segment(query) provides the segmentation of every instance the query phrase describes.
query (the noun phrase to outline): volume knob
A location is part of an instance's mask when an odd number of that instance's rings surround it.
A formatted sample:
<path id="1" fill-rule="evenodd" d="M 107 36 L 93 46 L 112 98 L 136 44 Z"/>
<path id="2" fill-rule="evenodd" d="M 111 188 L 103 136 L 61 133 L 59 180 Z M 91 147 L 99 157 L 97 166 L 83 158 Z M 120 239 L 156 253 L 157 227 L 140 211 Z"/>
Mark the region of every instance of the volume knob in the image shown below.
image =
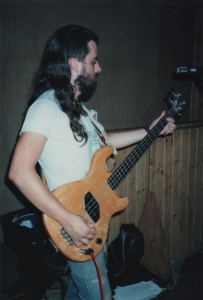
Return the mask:
<path id="1" fill-rule="evenodd" d="M 96 241 L 97 244 L 100 245 L 104 242 L 103 241 L 101 238 L 97 238 Z"/>

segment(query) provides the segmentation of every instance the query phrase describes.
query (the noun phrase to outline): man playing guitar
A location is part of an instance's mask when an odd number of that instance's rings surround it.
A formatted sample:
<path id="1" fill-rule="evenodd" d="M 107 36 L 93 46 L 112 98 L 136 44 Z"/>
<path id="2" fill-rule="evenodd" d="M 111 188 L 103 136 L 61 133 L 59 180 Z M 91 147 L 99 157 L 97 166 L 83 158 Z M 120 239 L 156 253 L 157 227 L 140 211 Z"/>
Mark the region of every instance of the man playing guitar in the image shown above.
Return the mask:
<path id="1" fill-rule="evenodd" d="M 36 77 L 33 95 L 30 100 L 23 125 L 14 152 L 9 172 L 9 177 L 30 202 L 36 206 L 41 212 L 58 223 L 69 236 L 72 244 L 76 248 L 88 245 L 90 241 L 94 239 L 96 232 L 95 222 L 68 209 L 58 200 L 53 191 L 67 183 L 73 182 L 81 179 L 87 175 L 94 152 L 104 145 L 97 133 L 96 126 L 105 138 L 117 149 L 131 145 L 140 141 L 147 135 L 147 130 L 143 129 L 111 132 L 107 134 L 101 124 L 97 121 L 93 124 L 88 110 L 85 105 L 95 91 L 98 75 L 101 71 L 97 55 L 98 39 L 97 34 L 86 28 L 75 25 L 68 25 L 57 30 L 47 41 L 39 70 Z M 71 270 L 71 278 L 65 299 L 75 299 L 100 299 L 100 291 L 94 264 L 91 260 L 83 262 L 74 262 L 74 259 L 68 261 Z M 98 263 L 102 274 L 102 280 L 105 300 L 111 299 L 111 293 L 106 272 L 103 251 L 102 249 L 97 256 Z M 175 128 L 174 119 L 169 117 L 166 125 L 160 133 L 165 135 L 173 132 Z M 47 185 L 44 185 L 35 168 L 38 161 L 46 177 Z M 150 131 L 164 115 L 164 111 L 149 127 Z"/>

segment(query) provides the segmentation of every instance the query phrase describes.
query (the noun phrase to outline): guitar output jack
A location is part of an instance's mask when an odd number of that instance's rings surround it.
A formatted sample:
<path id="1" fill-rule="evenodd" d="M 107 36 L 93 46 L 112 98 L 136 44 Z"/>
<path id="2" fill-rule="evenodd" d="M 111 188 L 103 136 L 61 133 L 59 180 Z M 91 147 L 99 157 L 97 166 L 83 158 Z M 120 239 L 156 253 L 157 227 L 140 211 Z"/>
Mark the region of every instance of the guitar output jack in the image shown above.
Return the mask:
<path id="1" fill-rule="evenodd" d="M 104 241 L 100 238 L 97 238 L 96 240 L 96 244 L 101 245 L 103 242 Z"/>

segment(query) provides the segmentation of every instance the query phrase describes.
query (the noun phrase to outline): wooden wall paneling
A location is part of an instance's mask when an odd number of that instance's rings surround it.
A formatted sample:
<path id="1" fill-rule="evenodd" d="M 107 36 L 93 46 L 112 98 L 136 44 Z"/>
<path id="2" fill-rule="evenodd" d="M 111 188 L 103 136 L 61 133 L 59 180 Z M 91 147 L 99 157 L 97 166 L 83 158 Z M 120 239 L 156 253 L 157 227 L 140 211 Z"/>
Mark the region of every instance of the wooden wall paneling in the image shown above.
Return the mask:
<path id="1" fill-rule="evenodd" d="M 136 223 L 136 219 L 137 203 L 137 187 L 136 189 L 137 175 L 136 168 L 134 168 L 130 173 L 127 178 L 127 190 L 129 201 L 129 205 L 127 209 L 127 219 L 129 224 Z M 134 147 L 130 147 L 128 153 L 130 154 Z"/>
<path id="2" fill-rule="evenodd" d="M 165 150 L 164 139 L 160 138 L 159 137 L 151 147 L 150 150 L 150 183 L 149 190 L 154 192 L 157 200 L 157 203 L 159 207 L 160 215 L 163 224 L 163 216 L 164 188 L 164 180 L 165 172 L 164 168 Z"/>
<path id="3" fill-rule="evenodd" d="M 203 249 L 203 243 L 199 237 L 202 236 L 203 232 L 202 231 L 203 225 L 202 218 L 203 220 L 203 215 L 202 211 L 203 207 L 203 158 L 203 127 L 196 129 L 196 143 L 197 149 L 196 147 L 196 152 L 195 181 L 194 202 L 194 228 L 193 237 L 194 235 L 193 242 L 193 252 L 195 251 Z"/>
<path id="4" fill-rule="evenodd" d="M 145 251 L 141 261 L 142 264 L 153 273 L 163 280 L 170 280 L 172 277 L 170 263 L 167 246 L 166 247 L 165 239 L 159 206 L 157 203 L 155 194 L 150 191 L 147 196 L 146 200 L 141 217 L 139 223 L 139 227 L 142 232 L 144 237 L 145 247 Z"/>
<path id="5" fill-rule="evenodd" d="M 155 143 L 151 146 L 150 151 L 150 175 L 149 190 L 154 192 L 156 196 L 159 207 L 167 243 L 169 248 L 170 242 L 171 230 L 170 225 L 171 227 L 171 207 L 172 181 L 173 147 L 173 137 L 169 137 L 161 139 L 157 139 Z"/>
<path id="6" fill-rule="evenodd" d="M 156 145 L 155 162 L 155 167 L 156 165 L 155 172 L 155 181 L 156 197 L 158 206 L 159 206 L 160 215 L 163 225 L 163 207 L 164 197 L 163 199 L 164 193 L 164 175 L 165 177 L 164 170 L 164 164 L 165 154 L 164 139 L 160 138 L 159 137 L 156 141 Z"/>
<path id="7" fill-rule="evenodd" d="M 150 149 L 150 166 L 149 173 L 150 171 L 149 190 L 154 192 L 159 208 L 160 216 L 162 222 L 163 228 L 165 236 L 166 246 L 169 252 L 171 241 L 171 209 L 172 201 L 171 203 L 172 191 L 172 180 L 173 148 L 173 137 L 168 137 L 157 139 Z"/>
<path id="8" fill-rule="evenodd" d="M 196 141 L 197 133 L 195 128 L 191 128 L 193 129 L 189 129 L 189 154 L 188 159 L 189 157 L 189 168 L 188 172 L 189 176 L 188 186 L 189 186 L 188 192 L 187 205 L 187 239 L 186 250 L 187 254 L 191 254 L 192 252 L 193 247 L 194 219 L 194 212 L 195 214 L 194 207 L 194 201 L 195 181 L 195 177 L 196 157 Z"/>
<path id="9" fill-rule="evenodd" d="M 172 200 L 171 202 L 172 196 L 172 180 L 173 174 L 172 176 L 173 164 L 173 138 L 174 137 L 170 136 L 164 139 L 165 149 L 165 153 L 164 174 L 164 189 L 163 202 L 164 200 L 163 207 L 163 225 L 165 236 L 167 248 L 168 250 L 170 249 L 171 235 L 171 210 Z"/>
<path id="10" fill-rule="evenodd" d="M 173 189 L 172 197 L 171 202 L 172 200 L 171 213 L 171 243 L 170 256 L 173 258 L 177 255 L 179 242 L 179 234 L 180 212 L 180 202 L 181 188 L 180 184 L 181 168 L 181 133 L 178 129 L 174 134 L 173 137 L 174 141 L 173 146 Z"/>
<path id="11" fill-rule="evenodd" d="M 111 238 L 113 239 L 118 235 L 121 223 L 125 222 L 138 224 L 143 211 L 143 207 L 146 202 L 148 189 L 154 193 L 159 209 L 160 218 L 162 222 L 167 249 L 170 253 L 170 259 L 186 256 L 192 253 L 199 251 L 203 248 L 203 165 L 203 160 L 202 156 L 203 146 L 203 127 L 195 128 L 186 128 L 178 128 L 172 136 L 157 139 L 154 143 L 137 164 L 120 188 L 119 193 L 122 197 L 127 195 L 129 199 L 129 206 L 125 211 L 113 218 L 112 223 Z M 128 154 L 132 151 L 133 147 L 118 151 L 118 166 Z"/>
<path id="12" fill-rule="evenodd" d="M 150 162 L 150 166 L 149 173 L 150 171 L 149 178 L 149 191 L 151 191 L 155 193 L 155 161 L 156 145 L 156 141 L 150 148 L 150 156 L 149 158 Z"/>
<path id="13" fill-rule="evenodd" d="M 189 158 L 188 160 L 189 154 L 189 149 L 188 147 L 189 143 L 188 130 L 181 130 L 181 170 L 180 177 L 179 179 L 181 188 L 180 201 L 180 210 L 179 215 L 180 213 L 179 226 L 179 251 L 178 255 L 185 256 L 186 252 L 187 229 L 186 227 L 187 221 L 187 204 L 188 190 L 189 186 L 188 184 Z"/>
<path id="14" fill-rule="evenodd" d="M 149 171 L 148 173 L 149 167 L 149 150 L 147 150 L 147 151 L 141 158 L 138 162 L 135 169 L 136 179 L 136 186 L 135 184 L 136 192 L 135 199 L 134 199 L 136 203 L 136 209 L 134 217 L 135 223 L 137 225 L 140 219 L 142 211 L 144 206 L 148 191 L 149 181 Z"/>

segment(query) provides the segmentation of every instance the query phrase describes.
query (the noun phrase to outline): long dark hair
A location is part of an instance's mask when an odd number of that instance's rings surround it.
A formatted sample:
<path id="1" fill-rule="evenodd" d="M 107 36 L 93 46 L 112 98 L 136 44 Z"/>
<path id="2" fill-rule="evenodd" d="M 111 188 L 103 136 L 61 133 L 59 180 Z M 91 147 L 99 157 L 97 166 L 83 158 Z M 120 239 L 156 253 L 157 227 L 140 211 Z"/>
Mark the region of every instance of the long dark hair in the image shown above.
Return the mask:
<path id="1" fill-rule="evenodd" d="M 62 111 L 66 113 L 70 120 L 70 126 L 77 141 L 85 139 L 86 142 L 87 136 L 82 125 L 79 121 L 81 108 L 81 102 L 74 102 L 74 89 L 70 82 L 71 78 L 71 71 L 68 62 L 69 58 L 76 58 L 80 61 L 83 62 L 89 51 L 88 44 L 89 41 L 93 41 L 98 45 L 99 42 L 98 37 L 95 33 L 88 29 L 77 25 L 67 25 L 57 30 L 48 40 L 43 53 L 40 67 L 36 75 L 34 86 L 34 92 L 28 103 L 28 107 L 44 92 L 52 88 L 55 92 L 55 95 L 61 107 Z"/>

